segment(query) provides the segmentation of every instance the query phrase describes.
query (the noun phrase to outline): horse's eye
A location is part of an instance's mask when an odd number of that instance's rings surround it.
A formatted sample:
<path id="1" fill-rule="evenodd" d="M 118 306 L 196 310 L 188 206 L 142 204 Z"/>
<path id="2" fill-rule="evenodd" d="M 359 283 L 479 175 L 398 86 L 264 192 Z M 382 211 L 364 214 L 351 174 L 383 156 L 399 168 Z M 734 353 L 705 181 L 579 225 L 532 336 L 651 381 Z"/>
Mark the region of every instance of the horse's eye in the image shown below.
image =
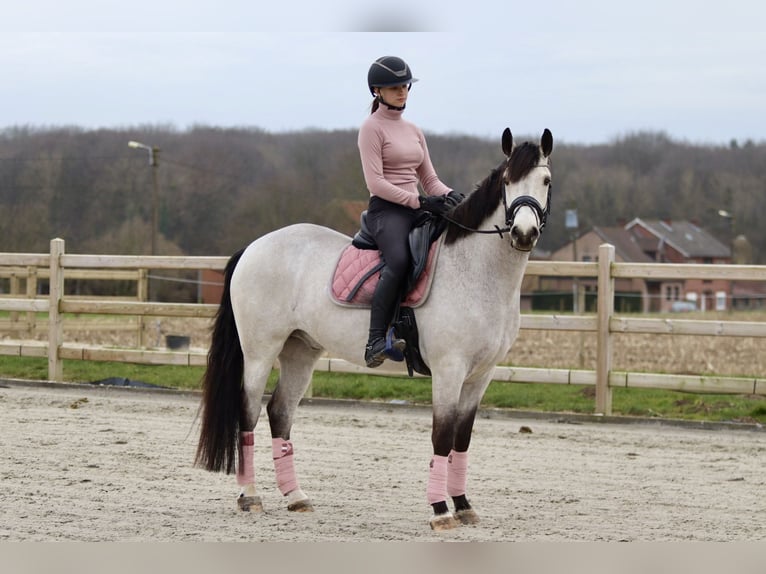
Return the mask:
<path id="1" fill-rule="evenodd" d="M 544 185 L 549 186 L 551 185 L 551 178 L 549 177 L 545 177 L 544 181 Z"/>

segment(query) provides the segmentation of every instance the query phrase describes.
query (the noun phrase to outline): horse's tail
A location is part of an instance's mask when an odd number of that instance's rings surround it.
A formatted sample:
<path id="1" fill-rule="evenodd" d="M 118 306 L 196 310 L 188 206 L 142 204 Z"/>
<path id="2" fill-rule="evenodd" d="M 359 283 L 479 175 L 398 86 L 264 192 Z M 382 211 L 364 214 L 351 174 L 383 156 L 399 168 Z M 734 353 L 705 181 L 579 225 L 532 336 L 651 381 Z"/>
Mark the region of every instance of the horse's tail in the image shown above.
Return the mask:
<path id="1" fill-rule="evenodd" d="M 245 249 L 233 254 L 225 268 L 224 289 L 212 330 L 211 342 L 207 358 L 207 366 L 202 383 L 202 399 L 200 407 L 202 412 L 201 428 L 195 461 L 195 465 L 210 471 L 232 473 L 235 467 L 236 455 L 239 449 L 238 444 L 241 417 L 244 406 L 242 381 L 244 366 L 243 354 L 232 308 L 230 291 L 232 274 Z"/>

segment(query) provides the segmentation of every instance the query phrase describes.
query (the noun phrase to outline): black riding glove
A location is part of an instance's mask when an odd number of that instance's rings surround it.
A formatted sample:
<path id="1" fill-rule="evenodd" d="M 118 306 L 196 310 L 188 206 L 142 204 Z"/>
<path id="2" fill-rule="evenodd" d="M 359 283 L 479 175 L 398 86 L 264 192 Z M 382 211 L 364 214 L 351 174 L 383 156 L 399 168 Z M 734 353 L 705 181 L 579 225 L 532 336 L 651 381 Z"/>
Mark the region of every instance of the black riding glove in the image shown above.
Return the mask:
<path id="1" fill-rule="evenodd" d="M 448 193 L 446 197 L 446 201 L 450 207 L 455 207 L 465 199 L 465 195 L 459 192 L 453 190 Z"/>
<path id="2" fill-rule="evenodd" d="M 450 210 L 452 206 L 447 204 L 445 195 L 439 195 L 437 196 L 419 196 L 420 208 L 423 210 L 431 213 L 435 215 L 440 216 Z"/>

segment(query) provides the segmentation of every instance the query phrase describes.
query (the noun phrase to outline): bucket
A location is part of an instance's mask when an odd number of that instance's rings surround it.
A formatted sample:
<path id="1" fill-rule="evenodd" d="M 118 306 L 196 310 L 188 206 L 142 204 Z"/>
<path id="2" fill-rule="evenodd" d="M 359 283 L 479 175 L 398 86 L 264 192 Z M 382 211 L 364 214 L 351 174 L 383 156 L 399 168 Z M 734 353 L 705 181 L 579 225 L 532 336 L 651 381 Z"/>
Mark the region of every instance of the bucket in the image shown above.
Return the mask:
<path id="1" fill-rule="evenodd" d="M 190 345 L 190 337 L 181 335 L 166 335 L 165 339 L 166 341 L 166 347 L 171 350 L 188 350 Z"/>

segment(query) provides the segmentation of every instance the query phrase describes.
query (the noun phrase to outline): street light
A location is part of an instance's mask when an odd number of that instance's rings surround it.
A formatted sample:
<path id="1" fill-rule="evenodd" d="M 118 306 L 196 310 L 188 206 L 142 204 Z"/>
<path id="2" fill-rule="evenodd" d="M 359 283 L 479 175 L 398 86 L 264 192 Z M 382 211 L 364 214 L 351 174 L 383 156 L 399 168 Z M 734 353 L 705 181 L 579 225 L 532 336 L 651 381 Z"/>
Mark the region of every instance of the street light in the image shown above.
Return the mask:
<path id="1" fill-rule="evenodd" d="M 577 241 L 577 236 L 579 229 L 578 213 L 576 209 L 569 209 L 565 211 L 565 228 L 570 231 L 570 235 L 572 239 L 573 261 L 578 262 Z M 584 295 L 581 303 L 580 298 L 581 290 L 579 286 L 579 279 L 574 275 L 572 284 L 573 290 L 573 312 L 576 313 L 585 311 L 585 304 Z M 579 345 L 578 360 L 580 368 L 584 368 L 584 333 L 580 331 L 579 340 Z"/>
<path id="2" fill-rule="evenodd" d="M 149 155 L 149 164 L 152 168 L 152 180 L 153 182 L 152 195 L 151 247 L 151 254 L 156 256 L 157 252 L 158 218 L 159 216 L 159 191 L 158 172 L 160 148 L 155 146 L 151 146 L 135 141 L 128 141 L 128 147 L 136 149 L 144 149 L 148 151 Z"/>
<path id="3" fill-rule="evenodd" d="M 718 215 L 728 221 L 730 256 L 730 264 L 734 264 L 734 229 L 735 217 L 733 213 L 725 209 L 718 209 Z M 729 280 L 729 312 L 733 311 L 734 305 L 734 280 Z"/>
<path id="4" fill-rule="evenodd" d="M 570 236 L 572 240 L 573 256 L 573 261 L 577 262 L 578 258 L 577 251 L 577 232 L 579 228 L 577 209 L 569 209 L 565 211 L 565 228 L 570 231 Z M 578 300 L 579 296 L 579 283 L 577 277 L 573 277 L 573 312 L 577 313 L 579 310 Z"/>
<path id="5" fill-rule="evenodd" d="M 724 218 L 733 218 L 733 216 L 731 213 L 724 209 L 719 209 L 718 211 L 718 215 Z"/>

